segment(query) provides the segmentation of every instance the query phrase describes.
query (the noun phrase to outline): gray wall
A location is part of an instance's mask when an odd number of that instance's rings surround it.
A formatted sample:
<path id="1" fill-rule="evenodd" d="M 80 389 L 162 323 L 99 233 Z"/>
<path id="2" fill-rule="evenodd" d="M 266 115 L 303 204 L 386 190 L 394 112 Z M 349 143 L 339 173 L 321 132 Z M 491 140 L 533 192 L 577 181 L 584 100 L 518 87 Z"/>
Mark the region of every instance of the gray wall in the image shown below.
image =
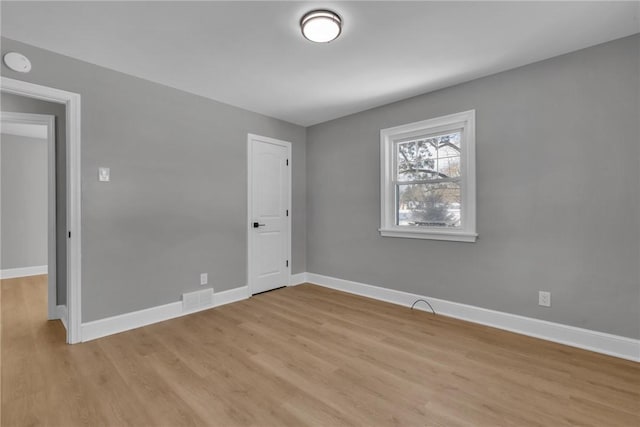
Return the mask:
<path id="1" fill-rule="evenodd" d="M 67 234 L 66 219 L 66 148 L 65 144 L 66 132 L 65 105 L 53 103 L 15 95 L 0 93 L 0 106 L 2 111 L 13 112 L 54 115 L 56 132 L 55 136 L 56 158 L 56 258 L 56 297 L 58 305 L 65 305 L 67 292 L 66 281 L 67 260 L 66 253 Z"/>
<path id="2" fill-rule="evenodd" d="M 2 75 L 78 93 L 82 96 L 82 316 L 84 322 L 177 301 L 182 293 L 199 289 L 199 273 L 208 271 L 210 283 L 217 292 L 246 285 L 246 195 L 247 179 L 246 140 L 248 132 L 290 141 L 293 146 L 293 200 L 292 273 L 306 271 L 305 241 L 306 225 L 305 128 L 190 94 L 7 39 L 2 37 L 2 52 L 19 51 L 30 58 L 34 69 L 27 75 L 16 73 L 2 66 Z M 98 166 L 111 167 L 111 183 L 97 182 Z"/>
<path id="3" fill-rule="evenodd" d="M 308 235 L 307 258 L 309 272 L 351 280 L 640 339 L 640 213 L 639 50 L 640 36 L 626 38 L 311 127 L 307 134 Z M 379 237 L 379 129 L 472 109 L 476 109 L 477 143 L 477 212 L 479 240 L 475 243 L 466 243 Z M 537 290 L 552 291 L 552 308 L 537 306 Z"/>
<path id="4" fill-rule="evenodd" d="M 0 134 L 0 165 L 1 199 L 0 208 L 2 246 L 0 268 L 6 269 L 48 265 L 47 235 L 48 221 L 47 217 L 48 207 L 48 154 L 47 140 L 6 134 Z"/>
<path id="5" fill-rule="evenodd" d="M 35 68 L 27 76 L 2 68 L 3 75 L 82 94 L 83 322 L 178 300 L 182 292 L 198 289 L 198 273 L 206 271 L 217 292 L 246 284 L 246 132 L 252 132 L 293 142 L 293 273 L 308 271 L 636 338 L 640 337 L 640 223 L 639 36 L 634 36 L 311 127 L 306 129 L 2 38 L 2 52 L 17 50 L 29 56 Z M 474 244 L 379 237 L 379 222 L 379 129 L 474 108 L 477 112 L 478 242 Z M 537 307 L 537 293 L 540 289 L 552 291 L 552 308 Z M 97 166 L 111 167 L 112 183 L 97 183 Z"/>

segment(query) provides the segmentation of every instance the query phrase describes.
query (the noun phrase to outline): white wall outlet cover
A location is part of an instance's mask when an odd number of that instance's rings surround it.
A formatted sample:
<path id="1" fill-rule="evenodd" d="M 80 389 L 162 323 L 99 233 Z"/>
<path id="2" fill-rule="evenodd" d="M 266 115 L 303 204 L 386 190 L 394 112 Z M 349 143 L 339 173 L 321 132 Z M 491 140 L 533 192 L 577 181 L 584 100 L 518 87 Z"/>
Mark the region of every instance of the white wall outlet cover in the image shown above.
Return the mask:
<path id="1" fill-rule="evenodd" d="M 551 306 L 551 293 L 546 291 L 539 291 L 539 303 L 538 303 L 540 306 L 549 307 Z"/>
<path id="2" fill-rule="evenodd" d="M 23 73 L 27 73 L 31 70 L 32 66 L 30 60 L 25 56 L 17 52 L 10 52 L 5 54 L 3 58 L 5 65 L 9 68 L 14 71 Z"/>
<path id="3" fill-rule="evenodd" d="M 202 285 L 206 285 L 208 282 L 208 273 L 202 273 L 200 276 L 200 284 Z"/>
<path id="4" fill-rule="evenodd" d="M 99 167 L 98 173 L 98 177 L 100 182 L 109 182 L 110 180 L 110 168 L 103 167 Z"/>

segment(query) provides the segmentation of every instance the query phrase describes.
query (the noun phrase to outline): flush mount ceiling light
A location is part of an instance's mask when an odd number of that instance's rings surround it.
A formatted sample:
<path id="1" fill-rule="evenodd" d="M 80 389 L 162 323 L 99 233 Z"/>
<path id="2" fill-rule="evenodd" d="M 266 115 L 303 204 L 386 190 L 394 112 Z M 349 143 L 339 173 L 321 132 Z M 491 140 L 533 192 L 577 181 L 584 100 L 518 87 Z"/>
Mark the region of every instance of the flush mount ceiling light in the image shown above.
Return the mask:
<path id="1" fill-rule="evenodd" d="M 313 10 L 304 15 L 300 22 L 301 29 L 304 37 L 311 41 L 319 43 L 325 43 L 336 39 L 341 33 L 342 22 L 340 16 L 333 12 L 328 10 Z"/>
<path id="2" fill-rule="evenodd" d="M 15 52 L 10 52 L 5 54 L 3 58 L 5 65 L 12 70 L 17 72 L 24 73 L 28 73 L 31 69 L 31 63 L 27 57 L 19 53 Z"/>

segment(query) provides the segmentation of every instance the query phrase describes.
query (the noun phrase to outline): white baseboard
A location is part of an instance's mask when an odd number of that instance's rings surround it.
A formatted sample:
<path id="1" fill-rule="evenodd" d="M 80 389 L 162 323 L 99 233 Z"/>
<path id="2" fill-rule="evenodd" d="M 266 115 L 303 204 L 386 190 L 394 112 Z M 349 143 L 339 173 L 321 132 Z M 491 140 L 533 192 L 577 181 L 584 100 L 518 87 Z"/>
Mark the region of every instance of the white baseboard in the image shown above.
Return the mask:
<path id="1" fill-rule="evenodd" d="M 183 302 L 179 301 L 163 305 L 93 321 L 82 324 L 82 342 L 88 341 L 167 320 L 238 301 L 246 299 L 250 296 L 248 287 L 244 286 L 230 290 L 214 293 L 213 304 L 193 310 L 187 311 L 183 310 Z"/>
<path id="2" fill-rule="evenodd" d="M 6 269 L 0 270 L 0 279 L 8 279 L 38 275 L 47 274 L 48 272 L 48 265 L 42 265 L 40 266 L 33 266 L 27 267 Z"/>
<path id="3" fill-rule="evenodd" d="M 243 300 L 249 298 L 251 294 L 248 286 L 244 286 L 229 290 L 216 293 L 214 293 L 214 306 L 219 306 Z"/>
<path id="4" fill-rule="evenodd" d="M 409 307 L 418 299 L 427 299 L 438 314 L 460 319 L 567 345 L 634 361 L 640 362 L 640 340 L 615 335 L 561 324 L 502 312 L 454 302 L 370 285 L 311 273 L 306 273 L 305 281 L 318 285 L 387 302 Z M 416 306 L 417 309 L 426 310 L 425 306 Z"/>
<path id="5" fill-rule="evenodd" d="M 489 326 L 621 358 L 640 362 L 640 340 L 615 335 L 512 314 L 390 289 L 311 273 L 300 273 L 291 276 L 291 286 L 308 282 L 321 286 L 409 307 L 418 299 L 427 299 L 438 314 Z M 249 288 L 245 286 L 214 294 L 214 304 L 191 311 L 184 311 L 181 301 L 85 323 L 82 324 L 82 341 L 84 342 L 208 309 L 246 299 L 250 296 Z M 66 328 L 67 311 L 65 306 L 58 306 L 58 313 Z M 415 309 L 426 310 L 426 306 L 418 305 Z"/>
<path id="6" fill-rule="evenodd" d="M 67 324 L 68 315 L 67 306 L 65 305 L 57 305 L 56 307 L 56 311 L 57 319 L 60 319 L 65 329 L 68 329 Z"/>
<path id="7" fill-rule="evenodd" d="M 288 286 L 296 286 L 307 282 L 307 273 L 297 273 L 299 274 L 295 274 L 291 275 L 291 282 Z"/>

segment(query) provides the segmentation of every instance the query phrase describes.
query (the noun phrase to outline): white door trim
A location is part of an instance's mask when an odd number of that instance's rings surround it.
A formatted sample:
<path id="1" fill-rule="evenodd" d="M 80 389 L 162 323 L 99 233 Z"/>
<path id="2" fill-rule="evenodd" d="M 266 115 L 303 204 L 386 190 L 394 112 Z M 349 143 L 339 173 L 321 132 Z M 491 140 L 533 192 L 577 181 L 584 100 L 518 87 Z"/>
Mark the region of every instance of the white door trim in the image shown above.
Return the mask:
<path id="1" fill-rule="evenodd" d="M 282 146 L 287 149 L 287 156 L 289 163 L 288 173 L 289 181 L 289 193 L 288 198 L 289 214 L 287 222 L 288 233 L 287 250 L 287 258 L 289 262 L 287 269 L 287 281 L 284 285 L 288 285 L 291 281 L 291 256 L 292 224 L 292 186 L 292 147 L 290 142 L 248 133 L 247 138 L 247 214 L 246 231 L 247 229 L 247 283 L 250 296 L 254 293 L 254 285 L 252 277 L 252 266 L 253 252 L 252 248 L 254 235 L 252 231 L 252 206 L 252 180 L 253 176 L 252 165 L 252 141 L 256 140 Z"/>
<path id="2" fill-rule="evenodd" d="M 55 117 L 51 115 L 25 113 L 5 112 L 0 113 L 0 119 L 3 125 L 6 122 L 23 124 L 42 125 L 47 126 L 47 161 L 48 175 L 47 179 L 48 195 L 47 229 L 48 247 L 48 264 L 47 268 L 48 280 L 48 319 L 58 319 L 56 280 L 56 179 L 55 142 Z"/>
<path id="3" fill-rule="evenodd" d="M 67 249 L 67 308 L 68 312 L 67 343 L 81 343 L 81 198 L 81 98 L 79 94 L 13 79 L 1 76 L 0 89 L 3 92 L 62 104 L 66 105 L 66 135 L 67 201 L 67 225 L 69 234 Z"/>

